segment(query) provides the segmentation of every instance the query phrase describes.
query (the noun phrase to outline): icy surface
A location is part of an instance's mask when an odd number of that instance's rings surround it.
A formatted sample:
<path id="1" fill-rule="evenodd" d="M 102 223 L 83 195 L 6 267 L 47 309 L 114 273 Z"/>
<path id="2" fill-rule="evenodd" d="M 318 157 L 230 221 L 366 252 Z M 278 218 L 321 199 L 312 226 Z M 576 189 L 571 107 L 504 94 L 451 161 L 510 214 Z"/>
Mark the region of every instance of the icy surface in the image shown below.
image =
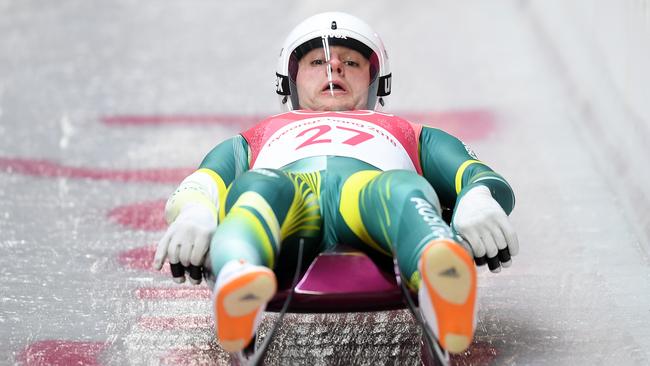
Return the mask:
<path id="1" fill-rule="evenodd" d="M 588 1 L 500 1 L 496 2 L 424 1 L 323 2 L 257 1 L 223 2 L 158 0 L 62 1 L 53 2 L 0 0 L 0 325 L 0 363 L 38 365 L 79 361 L 83 364 L 225 364 L 229 360 L 213 341 L 208 292 L 204 286 L 181 293 L 166 276 L 147 269 L 152 247 L 162 234 L 155 219 L 136 207 L 156 207 L 175 187 L 172 178 L 195 167 L 214 144 L 238 131 L 242 126 L 215 123 L 112 125 L 104 121 L 105 116 L 250 116 L 277 113 L 274 68 L 282 39 L 294 24 L 317 11 L 337 9 L 361 16 L 381 33 L 390 53 L 394 80 L 389 112 L 490 111 L 496 120 L 491 133 L 470 143 L 479 156 L 512 182 L 518 204 L 512 216 L 522 247 L 511 268 L 496 276 L 481 270 L 479 323 L 475 343 L 468 354 L 454 359 L 454 364 L 545 365 L 644 365 L 650 363 L 650 231 L 649 106 L 650 15 L 647 1 L 632 0 L 599 4 Z M 267 364 L 418 364 L 420 333 L 406 311 L 369 314 L 289 315 L 271 347 Z M 133 207 L 133 219 L 142 229 L 122 226 L 110 212 Z M 266 333 L 276 315 L 268 314 L 261 330 Z M 152 175 L 129 174 L 141 170 Z"/>

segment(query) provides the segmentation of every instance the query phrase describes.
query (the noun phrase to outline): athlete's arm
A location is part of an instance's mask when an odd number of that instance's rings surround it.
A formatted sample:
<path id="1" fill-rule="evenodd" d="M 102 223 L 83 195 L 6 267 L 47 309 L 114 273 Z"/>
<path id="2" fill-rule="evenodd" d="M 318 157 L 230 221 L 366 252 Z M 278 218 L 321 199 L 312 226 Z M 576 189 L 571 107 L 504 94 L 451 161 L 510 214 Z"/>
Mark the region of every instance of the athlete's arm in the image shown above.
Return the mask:
<path id="1" fill-rule="evenodd" d="M 154 268 L 161 269 L 166 258 L 170 263 L 175 282 L 182 283 L 185 279 L 185 268 L 190 272 L 190 280 L 197 285 L 201 281 L 200 268 L 204 264 L 212 235 L 218 223 L 219 217 L 219 210 L 225 197 L 226 189 L 235 178 L 248 169 L 248 145 L 242 136 L 238 135 L 223 142 L 215 147 L 204 159 L 197 170 L 184 179 L 167 201 L 165 209 L 165 219 L 170 225 L 158 245 L 154 260 Z"/>
<path id="2" fill-rule="evenodd" d="M 504 178 L 478 159 L 474 153 L 458 139 L 438 129 L 424 127 L 420 136 L 420 158 L 424 177 L 430 182 L 437 193 L 443 207 L 453 208 L 454 212 L 452 219 L 452 228 L 469 243 L 479 264 L 484 264 L 486 260 L 494 272 L 499 270 L 499 260 L 506 266 L 510 264 L 510 255 L 516 255 L 518 251 L 518 239 L 507 217 L 514 207 L 515 200 L 513 190 Z"/>

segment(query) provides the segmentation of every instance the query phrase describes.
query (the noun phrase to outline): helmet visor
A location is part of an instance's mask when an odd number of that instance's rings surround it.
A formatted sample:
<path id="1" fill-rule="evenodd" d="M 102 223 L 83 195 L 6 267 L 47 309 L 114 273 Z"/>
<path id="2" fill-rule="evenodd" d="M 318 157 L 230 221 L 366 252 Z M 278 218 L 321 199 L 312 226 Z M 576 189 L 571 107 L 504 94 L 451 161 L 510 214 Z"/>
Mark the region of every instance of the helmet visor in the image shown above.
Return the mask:
<path id="1" fill-rule="evenodd" d="M 379 59 L 375 52 L 363 43 L 351 38 L 340 38 L 327 36 L 310 39 L 294 49 L 290 56 L 289 63 L 289 84 L 293 106 L 297 109 L 322 110 L 337 110 L 374 109 L 377 99 L 378 78 L 379 70 Z"/>

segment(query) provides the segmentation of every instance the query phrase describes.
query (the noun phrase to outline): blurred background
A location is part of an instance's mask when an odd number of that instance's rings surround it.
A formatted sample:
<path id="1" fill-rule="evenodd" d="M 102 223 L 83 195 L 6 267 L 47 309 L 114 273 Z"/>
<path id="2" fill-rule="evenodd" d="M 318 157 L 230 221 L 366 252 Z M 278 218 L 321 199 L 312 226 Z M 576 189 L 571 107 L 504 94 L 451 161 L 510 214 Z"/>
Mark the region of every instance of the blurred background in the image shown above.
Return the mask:
<path id="1" fill-rule="evenodd" d="M 384 38 L 394 78 L 387 111 L 449 131 L 464 140 L 481 158 L 510 181 L 518 198 L 511 219 L 519 234 L 521 250 L 512 267 L 497 275 L 479 270 L 480 311 L 476 340 L 468 352 L 452 360 L 455 365 L 644 365 L 650 363 L 650 171 L 646 160 L 650 155 L 650 3 L 646 0 L 598 1 L 523 0 L 475 1 L 275 1 L 139 0 L 83 1 L 0 0 L 0 341 L 1 364 L 46 365 L 227 364 L 228 358 L 212 340 L 209 293 L 206 286 L 174 285 L 167 275 L 150 270 L 153 247 L 165 229 L 161 214 L 166 198 L 214 145 L 280 109 L 275 90 L 275 67 L 283 39 L 299 21 L 320 11 L 341 10 L 365 19 Z M 420 334 L 406 311 L 288 316 L 266 357 L 267 364 L 366 364 L 419 364 Z M 261 330 L 266 332 L 276 316 L 268 314 Z"/>

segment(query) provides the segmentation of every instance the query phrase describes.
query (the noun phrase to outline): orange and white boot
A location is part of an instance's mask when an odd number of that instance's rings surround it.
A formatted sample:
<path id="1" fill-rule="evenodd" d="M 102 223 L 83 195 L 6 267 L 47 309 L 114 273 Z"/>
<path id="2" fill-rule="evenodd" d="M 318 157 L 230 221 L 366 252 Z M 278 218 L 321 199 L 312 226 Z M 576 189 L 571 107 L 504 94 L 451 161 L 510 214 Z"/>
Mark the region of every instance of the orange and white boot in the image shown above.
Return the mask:
<path id="1" fill-rule="evenodd" d="M 213 293 L 213 301 L 217 341 L 225 351 L 232 353 L 242 351 L 250 342 L 253 338 L 260 322 L 267 303 L 273 296 L 277 289 L 277 283 L 275 275 L 272 270 L 263 266 L 253 265 L 244 261 L 233 260 L 226 263 L 218 274 Z"/>
<path id="2" fill-rule="evenodd" d="M 473 260 L 466 250 L 457 243 L 450 239 L 439 239 L 431 241 L 423 252 L 418 264 L 421 276 L 421 281 L 418 294 L 420 309 L 425 321 L 445 349 L 451 353 L 460 353 L 467 349 L 472 341 L 476 323 L 477 312 L 476 301 L 477 278 L 475 266 Z"/>

